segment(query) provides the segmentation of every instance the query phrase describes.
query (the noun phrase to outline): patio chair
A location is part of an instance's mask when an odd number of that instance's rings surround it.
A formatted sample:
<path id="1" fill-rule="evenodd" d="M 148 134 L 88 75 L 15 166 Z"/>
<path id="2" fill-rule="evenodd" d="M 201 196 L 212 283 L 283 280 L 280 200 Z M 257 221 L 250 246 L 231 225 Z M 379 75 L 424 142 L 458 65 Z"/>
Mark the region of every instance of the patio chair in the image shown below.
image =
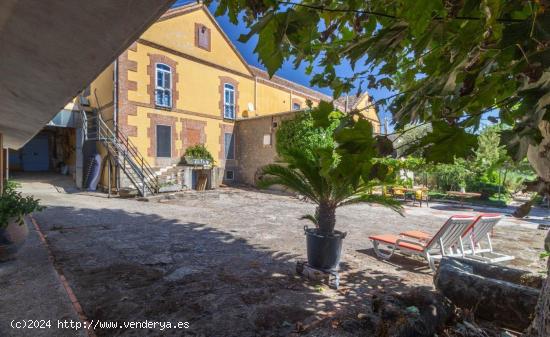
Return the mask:
<path id="1" fill-rule="evenodd" d="M 492 245 L 491 237 L 494 227 L 503 217 L 499 214 L 486 213 L 484 214 L 480 214 L 477 218 L 465 231 L 461 239 L 465 258 L 469 258 L 478 260 L 489 263 L 494 263 L 512 260 L 516 257 L 495 252 Z"/>
<path id="2" fill-rule="evenodd" d="M 419 188 L 414 191 L 413 207 L 417 201 L 418 202 L 421 208 L 423 200 L 425 202 L 427 207 L 429 207 L 429 193 L 428 195 L 429 189 L 427 188 Z"/>
<path id="3" fill-rule="evenodd" d="M 393 197 L 398 198 L 403 198 L 403 200 L 406 200 L 406 188 L 398 186 L 396 186 L 392 188 L 392 193 Z"/>
<path id="4" fill-rule="evenodd" d="M 461 236 L 476 218 L 469 215 L 453 215 L 446 221 L 436 234 L 432 236 L 428 234 L 418 231 L 412 231 L 401 233 L 399 236 L 390 234 L 370 236 L 376 255 L 385 260 L 389 259 L 396 251 L 408 255 L 413 255 L 424 257 L 428 262 L 431 269 L 435 272 L 435 260 L 445 256 L 463 256 L 461 245 Z M 387 246 L 389 250 L 388 254 L 379 249 L 380 243 Z"/>

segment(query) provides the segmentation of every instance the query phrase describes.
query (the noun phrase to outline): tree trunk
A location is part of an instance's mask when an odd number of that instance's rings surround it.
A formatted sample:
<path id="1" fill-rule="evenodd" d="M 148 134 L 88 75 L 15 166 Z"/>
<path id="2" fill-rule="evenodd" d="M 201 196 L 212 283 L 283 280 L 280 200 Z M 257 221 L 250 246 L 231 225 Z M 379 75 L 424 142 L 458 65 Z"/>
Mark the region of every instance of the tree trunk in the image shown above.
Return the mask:
<path id="1" fill-rule="evenodd" d="M 547 277 L 542 289 L 535 311 L 535 316 L 525 335 L 527 337 L 546 337 L 550 336 L 550 282 L 549 278 L 550 274 L 550 258 L 547 264 Z M 539 177 L 550 185 L 550 123 L 543 121 L 540 125 L 540 129 L 544 138 L 539 146 L 530 146 L 527 154 L 529 162 Z M 550 252 L 550 231 L 545 240 L 545 249 Z"/>
<path id="2" fill-rule="evenodd" d="M 525 337 L 546 337 L 550 336 L 550 274 L 548 271 L 547 276 L 542 288 L 535 311 L 535 315 L 534 318 L 526 332 Z M 546 251 L 550 251 L 550 232 L 546 235 L 545 243 L 545 247 Z M 550 259 L 549 258 L 547 264 L 547 268 L 550 272 Z"/>
<path id="3" fill-rule="evenodd" d="M 318 223 L 320 232 L 329 234 L 333 233 L 335 226 L 336 222 L 335 213 L 335 207 L 330 205 L 329 203 L 323 203 L 320 203 L 317 209 L 318 215 Z"/>
<path id="4" fill-rule="evenodd" d="M 497 325 L 518 331 L 522 331 L 529 326 L 540 291 L 538 288 L 524 285 L 523 278 L 540 287 L 541 283 L 539 277 L 528 272 L 496 265 L 489 265 L 481 262 L 462 259 L 443 258 L 434 278 L 434 283 L 437 289 L 457 306 L 471 311 L 475 317 L 493 322 Z M 532 282 L 531 277 L 536 278 L 539 282 Z"/>

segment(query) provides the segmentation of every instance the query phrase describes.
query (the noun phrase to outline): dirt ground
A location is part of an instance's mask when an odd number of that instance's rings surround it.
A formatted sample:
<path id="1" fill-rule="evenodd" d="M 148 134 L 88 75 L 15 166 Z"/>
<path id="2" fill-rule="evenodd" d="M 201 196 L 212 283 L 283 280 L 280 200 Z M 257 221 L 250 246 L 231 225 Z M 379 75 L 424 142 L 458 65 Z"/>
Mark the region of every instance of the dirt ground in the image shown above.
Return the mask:
<path id="1" fill-rule="evenodd" d="M 225 188 L 214 191 L 185 193 L 162 199 L 154 198 L 147 202 L 106 198 L 97 194 L 73 193 L 42 182 L 26 181 L 23 190 L 41 198 L 47 209 L 35 215 L 51 246 L 57 266 L 63 271 L 89 319 L 108 321 L 189 321 L 189 329 L 169 329 L 165 331 L 121 328 L 96 330 L 97 336 L 285 336 L 327 315 L 362 312 L 375 292 L 400 292 L 416 286 L 431 287 L 433 275 L 424 261 L 395 255 L 389 262 L 375 258 L 368 235 L 382 233 L 395 233 L 412 228 L 434 233 L 450 215 L 462 213 L 441 204 L 430 204 L 430 208 L 406 206 L 406 217 L 379 206 L 355 205 L 340 209 L 337 215 L 338 229 L 348 232 L 342 258 L 341 287 L 338 291 L 297 277 L 295 271 L 296 261 L 301 261 L 306 257 L 303 227 L 308 223 L 297 218 L 313 211 L 314 206 L 292 197 L 247 189 Z M 544 270 L 545 262 L 538 258 L 546 231 L 536 227 L 546 222 L 544 210 L 541 216 L 521 221 L 507 217 L 494 229 L 494 249 L 517 256 L 509 265 L 538 272 Z M 309 335 L 332 335 L 326 331 L 318 331 Z"/>

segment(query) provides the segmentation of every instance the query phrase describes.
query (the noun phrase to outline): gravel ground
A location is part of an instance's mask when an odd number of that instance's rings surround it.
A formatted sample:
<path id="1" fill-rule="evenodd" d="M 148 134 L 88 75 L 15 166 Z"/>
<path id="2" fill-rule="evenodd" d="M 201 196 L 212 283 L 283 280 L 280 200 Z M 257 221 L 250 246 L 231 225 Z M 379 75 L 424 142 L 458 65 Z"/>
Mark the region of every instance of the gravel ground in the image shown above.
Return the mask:
<path id="1" fill-rule="evenodd" d="M 344 245 L 341 287 L 338 291 L 295 277 L 295 262 L 305 258 L 305 240 L 302 227 L 308 223 L 297 218 L 313 211 L 314 206 L 292 197 L 246 189 L 227 188 L 199 193 L 189 192 L 162 200 L 154 198 L 147 202 L 107 198 L 98 194 L 73 193 L 45 182 L 26 180 L 23 191 L 37 195 L 48 208 L 34 216 L 44 230 L 58 265 L 63 271 L 90 319 L 113 321 L 187 321 L 191 325 L 187 330 L 172 329 L 162 332 L 163 336 L 286 336 L 298 326 L 305 325 L 324 315 L 343 309 L 349 312 L 362 311 L 375 291 L 402 291 L 414 286 L 431 286 L 433 276 L 424 261 L 397 256 L 388 262 L 375 259 L 368 237 L 372 234 L 393 233 L 415 228 L 434 233 L 449 215 L 458 213 L 441 204 L 430 204 L 430 208 L 407 207 L 405 217 L 378 206 L 356 205 L 338 210 L 338 229 L 349 232 Z M 520 221 L 507 218 L 494 230 L 494 248 L 517 256 L 510 265 L 534 271 L 543 270 L 545 263 L 538 258 L 546 231 L 536 229 L 541 220 Z M 159 334 L 159 330 L 129 329 L 97 329 L 97 336 L 150 336 Z"/>

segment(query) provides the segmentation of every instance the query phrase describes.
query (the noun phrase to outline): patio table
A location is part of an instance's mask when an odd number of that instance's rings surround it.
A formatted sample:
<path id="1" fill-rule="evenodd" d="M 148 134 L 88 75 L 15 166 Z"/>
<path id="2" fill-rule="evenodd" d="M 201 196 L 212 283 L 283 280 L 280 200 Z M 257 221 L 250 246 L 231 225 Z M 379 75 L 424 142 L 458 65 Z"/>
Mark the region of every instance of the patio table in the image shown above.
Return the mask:
<path id="1" fill-rule="evenodd" d="M 458 197 L 460 201 L 460 208 L 464 208 L 464 199 L 467 198 L 469 199 L 470 198 L 480 197 L 482 193 L 470 192 L 450 191 L 447 191 L 447 195 L 450 196 Z"/>

